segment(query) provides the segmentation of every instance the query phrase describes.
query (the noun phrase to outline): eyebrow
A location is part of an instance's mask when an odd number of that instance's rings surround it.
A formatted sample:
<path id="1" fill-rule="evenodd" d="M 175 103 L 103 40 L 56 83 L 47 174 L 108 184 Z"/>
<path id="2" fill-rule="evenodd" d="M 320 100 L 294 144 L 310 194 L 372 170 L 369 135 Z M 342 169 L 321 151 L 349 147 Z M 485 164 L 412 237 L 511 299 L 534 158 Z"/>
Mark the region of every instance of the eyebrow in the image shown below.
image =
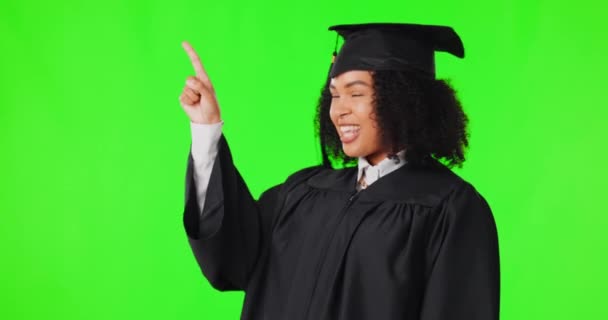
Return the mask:
<path id="1" fill-rule="evenodd" d="M 344 87 L 347 88 L 351 87 L 355 85 L 363 85 L 368 87 L 372 87 L 369 84 L 361 80 L 356 80 L 346 84 Z M 336 87 L 332 84 L 329 85 L 330 89 L 335 89 Z"/>

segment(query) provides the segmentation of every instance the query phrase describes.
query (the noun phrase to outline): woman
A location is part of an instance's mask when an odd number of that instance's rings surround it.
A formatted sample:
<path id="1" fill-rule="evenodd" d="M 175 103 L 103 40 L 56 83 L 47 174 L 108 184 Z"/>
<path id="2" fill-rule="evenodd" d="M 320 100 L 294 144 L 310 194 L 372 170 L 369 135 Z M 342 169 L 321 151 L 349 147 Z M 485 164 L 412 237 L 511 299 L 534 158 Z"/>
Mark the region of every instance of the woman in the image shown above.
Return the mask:
<path id="1" fill-rule="evenodd" d="M 457 34 L 449 27 L 400 24 L 364 24 L 331 26 L 345 41 L 330 70 L 330 76 L 320 98 L 316 123 L 323 152 L 323 165 L 303 169 L 288 177 L 285 182 L 264 192 L 258 201 L 253 199 L 233 163 L 226 139 L 221 134 L 222 121 L 212 85 L 192 47 L 184 44 L 196 71 L 196 77 L 189 77 L 180 98 L 183 108 L 191 119 L 192 143 L 187 172 L 184 223 L 191 247 L 204 275 L 218 290 L 244 290 L 246 295 L 241 319 L 424 319 L 499 319 L 499 263 L 496 227 L 488 204 L 472 185 L 448 169 L 465 161 L 464 150 L 468 144 L 466 127 L 467 119 L 454 92 L 446 82 L 435 79 L 434 51 L 446 51 L 463 58 L 464 50 Z M 344 165 L 341 169 L 332 169 L 331 162 Z"/>

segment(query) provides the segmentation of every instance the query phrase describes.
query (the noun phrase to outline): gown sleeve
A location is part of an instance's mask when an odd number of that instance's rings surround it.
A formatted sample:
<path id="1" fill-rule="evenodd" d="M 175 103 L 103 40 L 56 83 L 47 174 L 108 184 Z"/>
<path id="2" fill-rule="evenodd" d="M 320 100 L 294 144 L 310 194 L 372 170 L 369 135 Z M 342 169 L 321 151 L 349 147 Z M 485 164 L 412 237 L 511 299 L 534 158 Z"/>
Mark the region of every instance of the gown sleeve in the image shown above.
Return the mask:
<path id="1" fill-rule="evenodd" d="M 249 276 L 253 269 L 264 241 L 262 234 L 266 234 L 277 202 L 280 186 L 273 187 L 263 193 L 258 201 L 254 200 L 240 174 L 234 165 L 227 142 L 222 134 L 218 143 L 218 153 L 211 172 L 203 210 L 199 208 L 193 174 L 193 155 L 189 153 L 186 177 L 185 206 L 183 220 L 189 243 L 201 271 L 213 287 L 221 291 L 232 290 L 246 290 Z"/>
<path id="2" fill-rule="evenodd" d="M 499 320 L 499 298 L 500 286 L 498 241 L 496 225 L 490 208 L 485 199 L 469 184 L 464 182 L 449 197 L 439 216 L 441 217 L 431 235 L 429 249 L 430 254 L 429 271 L 421 312 L 421 320 L 449 320 L 456 319 L 479 320 Z"/>

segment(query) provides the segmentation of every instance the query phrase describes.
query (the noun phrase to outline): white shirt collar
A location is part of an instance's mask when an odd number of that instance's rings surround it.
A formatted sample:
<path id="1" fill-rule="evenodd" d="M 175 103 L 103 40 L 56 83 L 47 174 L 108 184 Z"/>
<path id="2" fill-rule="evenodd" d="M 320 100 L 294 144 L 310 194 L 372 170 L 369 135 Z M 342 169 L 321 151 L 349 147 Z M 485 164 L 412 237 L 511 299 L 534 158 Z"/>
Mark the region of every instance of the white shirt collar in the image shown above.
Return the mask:
<path id="1" fill-rule="evenodd" d="M 368 187 L 370 185 L 382 177 L 401 167 L 406 163 L 405 156 L 405 150 L 401 150 L 396 154 L 398 158 L 391 158 L 387 157 L 374 166 L 369 163 L 364 157 L 359 157 L 358 162 L 358 172 L 357 181 L 361 181 L 360 180 L 364 170 L 365 172 L 365 181 Z"/>

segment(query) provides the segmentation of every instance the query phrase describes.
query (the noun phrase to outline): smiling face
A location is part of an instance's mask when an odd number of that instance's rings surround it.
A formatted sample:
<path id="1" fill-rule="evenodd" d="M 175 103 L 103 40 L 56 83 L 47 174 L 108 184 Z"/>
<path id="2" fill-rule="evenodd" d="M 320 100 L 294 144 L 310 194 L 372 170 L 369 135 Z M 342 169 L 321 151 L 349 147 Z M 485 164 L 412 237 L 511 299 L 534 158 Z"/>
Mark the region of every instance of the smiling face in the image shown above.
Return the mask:
<path id="1" fill-rule="evenodd" d="M 389 149 L 383 146 L 381 132 L 376 120 L 375 115 L 373 80 L 371 72 L 354 70 L 343 73 L 331 79 L 330 90 L 332 97 L 330 109 L 330 117 L 339 135 L 344 153 L 350 157 L 365 157 L 370 164 L 375 165 L 386 157 Z"/>

